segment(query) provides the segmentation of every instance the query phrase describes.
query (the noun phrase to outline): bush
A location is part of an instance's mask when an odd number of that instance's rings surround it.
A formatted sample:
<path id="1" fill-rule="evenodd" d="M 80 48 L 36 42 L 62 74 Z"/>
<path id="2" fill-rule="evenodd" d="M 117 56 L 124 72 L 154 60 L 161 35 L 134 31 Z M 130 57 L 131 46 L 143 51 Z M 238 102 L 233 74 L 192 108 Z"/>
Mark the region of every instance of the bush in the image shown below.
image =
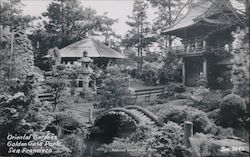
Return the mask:
<path id="1" fill-rule="evenodd" d="M 192 104 L 188 104 L 191 106 L 197 109 L 201 110 L 205 112 L 209 112 L 219 108 L 220 102 L 221 104 L 222 95 L 221 93 L 213 91 L 211 91 L 205 88 L 199 88 L 198 90 L 194 91 L 193 96 L 192 94 L 191 99 L 195 102 Z"/>
<path id="2" fill-rule="evenodd" d="M 158 113 L 159 119 L 166 123 L 166 122 L 171 121 L 180 124 L 184 123 L 186 121 L 191 121 L 193 124 L 194 128 L 194 132 L 210 133 L 216 136 L 220 136 L 224 137 L 233 136 L 233 130 L 230 128 L 223 128 L 219 126 L 217 126 L 214 122 L 209 119 L 207 114 L 206 113 L 202 111 L 191 107 L 185 106 L 175 106 L 169 105 L 171 106 L 166 107 Z"/>
<path id="3" fill-rule="evenodd" d="M 191 108 L 193 107 L 183 106 L 169 106 L 169 108 L 167 108 L 164 110 L 160 111 L 159 115 L 158 113 L 160 120 L 162 120 L 164 122 L 172 121 L 179 124 L 185 123 L 183 122 L 187 120 L 193 122 L 194 126 L 194 131 L 197 132 L 201 132 L 206 133 L 210 131 L 213 125 L 213 124 L 208 118 L 206 113 L 197 109 Z"/>
<path id="4" fill-rule="evenodd" d="M 244 99 L 243 100 L 240 96 L 233 94 L 229 94 L 223 98 L 221 103 L 220 106 L 220 115 L 219 119 L 220 123 L 223 127 L 230 127 L 237 128 L 243 126 L 244 124 L 246 112 L 246 105 Z"/>
<path id="5" fill-rule="evenodd" d="M 180 156 L 184 156 L 187 151 L 184 146 L 183 139 L 183 135 L 184 133 L 182 127 L 175 123 L 171 122 L 169 122 L 163 127 L 156 131 L 151 131 L 152 128 L 148 126 L 144 125 L 139 125 L 136 132 L 129 137 L 125 139 L 115 139 L 112 143 L 107 145 L 105 144 L 98 150 L 100 150 L 107 152 L 114 149 L 123 150 L 134 150 L 131 152 L 127 151 L 131 156 L 156 157 L 164 157 L 168 156 L 171 157 Z"/>
<path id="6" fill-rule="evenodd" d="M 111 75 L 103 81 L 104 85 L 100 88 L 102 88 L 102 92 L 100 92 L 100 96 L 99 94 L 97 98 L 99 101 L 96 107 L 99 108 L 103 108 L 107 109 L 115 107 L 122 107 L 127 105 L 131 105 L 133 102 L 130 96 L 128 88 L 128 84 L 122 76 L 118 75 Z"/>
<path id="7" fill-rule="evenodd" d="M 138 73 L 137 69 L 131 69 L 133 70 L 129 70 L 131 71 L 129 72 L 132 78 L 137 78 L 139 76 L 137 75 Z"/>
<path id="8" fill-rule="evenodd" d="M 184 138 L 184 132 L 182 127 L 177 124 L 172 122 L 168 122 L 164 127 L 160 128 L 160 130 L 153 136 L 152 140 L 149 140 L 148 146 L 150 146 L 152 150 L 155 150 L 154 155 L 156 156 L 163 157 L 167 156 L 171 157 L 180 156 L 184 156 L 184 153 L 187 157 L 187 150 L 185 149 L 183 140 Z"/>
<path id="9" fill-rule="evenodd" d="M 177 93 L 182 93 L 186 91 L 184 90 L 186 90 L 184 85 L 181 83 L 175 83 L 174 86 L 175 84 L 174 91 Z"/>
<path id="10" fill-rule="evenodd" d="M 164 59 L 164 65 L 163 67 L 158 74 L 158 78 L 160 78 L 160 83 L 163 84 L 169 83 L 172 82 L 180 82 L 182 81 L 181 70 L 182 65 L 180 64 L 178 56 L 173 52 L 168 52 L 168 53 Z"/>
<path id="11" fill-rule="evenodd" d="M 209 112 L 207 112 L 208 117 L 211 119 L 215 120 L 216 121 L 218 119 L 220 110 L 219 108 L 214 110 L 213 110 Z"/>
<path id="12" fill-rule="evenodd" d="M 232 90 L 226 89 L 228 90 L 223 90 L 222 95 L 222 97 L 225 97 L 227 95 L 232 94 Z"/>
<path id="13" fill-rule="evenodd" d="M 177 93 L 181 93 L 185 92 L 185 86 L 184 86 L 180 83 L 170 83 L 165 89 L 165 93 L 163 95 L 164 98 L 170 98 L 174 96 L 176 92 Z"/>
<path id="14" fill-rule="evenodd" d="M 86 151 L 87 147 L 85 143 L 87 141 L 85 141 L 87 137 L 87 128 L 85 127 L 80 128 L 80 127 L 75 130 L 75 133 L 68 135 L 64 136 L 63 140 L 65 144 L 71 151 L 71 156 L 77 157 L 84 156 L 84 154 Z"/>
<path id="15" fill-rule="evenodd" d="M 145 65 L 145 67 L 144 65 L 140 74 L 140 79 L 147 85 L 156 85 L 157 80 L 156 69 L 153 68 L 149 65 Z"/>
<path id="16" fill-rule="evenodd" d="M 245 151 L 240 150 L 238 151 L 222 151 L 220 150 L 230 148 L 237 147 L 244 147 L 248 145 L 248 144 L 243 142 L 236 139 L 227 138 L 221 139 L 217 139 L 217 138 L 213 136 L 208 134 L 207 135 L 200 133 L 198 133 L 196 134 L 190 138 L 190 140 L 193 152 L 193 156 L 207 156 L 211 157 L 218 156 L 228 156 L 247 157 L 249 154 Z"/>

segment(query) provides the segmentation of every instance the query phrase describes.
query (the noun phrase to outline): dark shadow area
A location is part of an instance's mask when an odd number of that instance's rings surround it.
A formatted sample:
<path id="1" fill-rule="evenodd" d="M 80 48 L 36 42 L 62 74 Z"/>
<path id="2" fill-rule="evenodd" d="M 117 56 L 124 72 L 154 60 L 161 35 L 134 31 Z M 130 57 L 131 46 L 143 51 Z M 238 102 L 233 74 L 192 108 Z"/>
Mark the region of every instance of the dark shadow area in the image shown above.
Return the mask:
<path id="1" fill-rule="evenodd" d="M 114 138 L 124 138 L 130 136 L 136 130 L 136 126 L 135 122 L 125 115 L 119 114 L 107 114 L 102 117 L 96 121 L 94 125 L 90 130 L 90 135 L 88 140 L 86 144 L 88 148 L 87 152 L 89 152 L 85 155 L 90 155 L 93 157 L 115 157 L 119 156 L 120 157 L 130 157 L 130 155 L 126 152 L 106 152 L 108 153 L 101 152 L 97 150 L 102 144 L 108 144 L 113 142 Z"/>

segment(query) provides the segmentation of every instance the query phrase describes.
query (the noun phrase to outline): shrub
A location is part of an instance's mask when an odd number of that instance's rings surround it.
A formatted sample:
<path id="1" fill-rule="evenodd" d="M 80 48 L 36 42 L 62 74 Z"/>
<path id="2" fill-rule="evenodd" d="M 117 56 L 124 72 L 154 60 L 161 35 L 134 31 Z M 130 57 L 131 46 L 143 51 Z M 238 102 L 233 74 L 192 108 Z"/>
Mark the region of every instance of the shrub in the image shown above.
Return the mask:
<path id="1" fill-rule="evenodd" d="M 131 71 L 129 72 L 132 78 L 137 78 L 139 76 L 137 75 L 138 73 L 137 69 L 131 69 L 133 70 L 129 70 Z"/>
<path id="2" fill-rule="evenodd" d="M 227 95 L 232 94 L 232 90 L 226 89 L 227 90 L 223 90 L 222 93 L 222 97 L 225 97 Z"/>
<path id="3" fill-rule="evenodd" d="M 182 80 L 181 73 L 181 69 L 182 65 L 180 64 L 178 56 L 173 52 L 171 51 L 172 52 L 168 52 L 168 53 L 164 59 L 164 65 L 160 71 L 158 78 L 160 78 L 161 82 L 161 84 L 164 84 L 172 82 L 178 82 Z"/>
<path id="4" fill-rule="evenodd" d="M 165 89 L 165 93 L 163 95 L 164 98 L 169 98 L 174 96 L 176 92 L 177 93 L 181 93 L 185 92 L 185 86 L 184 86 L 180 83 L 175 83 L 171 82 L 173 83 L 168 84 L 166 88 Z"/>
<path id="5" fill-rule="evenodd" d="M 193 156 L 212 156 L 210 157 L 219 156 L 228 156 L 247 157 L 249 154 L 245 151 L 240 150 L 234 151 L 221 151 L 224 149 L 236 147 L 244 147 L 248 145 L 248 144 L 236 139 L 226 138 L 222 139 L 218 139 L 215 137 L 211 135 L 207 134 L 198 133 L 196 134 L 190 138 L 190 140 L 193 152 Z"/>
<path id="6" fill-rule="evenodd" d="M 219 108 L 220 102 L 221 104 L 222 95 L 221 93 L 213 91 L 211 91 L 208 89 L 202 87 L 195 91 L 194 90 L 193 96 L 192 94 L 191 99 L 195 102 L 192 104 L 188 104 L 191 106 L 200 110 L 205 111 L 203 112 L 208 112 L 216 109 Z"/>
<path id="7" fill-rule="evenodd" d="M 187 151 L 184 146 L 184 142 L 183 141 L 184 137 L 184 132 L 182 127 L 177 124 L 172 122 L 168 122 L 164 127 L 160 128 L 160 130 L 153 136 L 152 140 L 149 140 L 148 146 L 150 146 L 152 150 L 155 150 L 154 155 L 161 157 L 169 156 L 170 157 L 181 156 L 188 155 L 184 153 L 188 152 Z"/>
<path id="8" fill-rule="evenodd" d="M 100 88 L 102 88 L 102 91 L 97 99 L 99 100 L 99 104 L 98 102 L 96 108 L 104 108 L 106 109 L 116 107 L 120 107 L 128 105 L 131 105 L 133 102 L 130 96 L 128 88 L 128 84 L 124 79 L 124 78 L 118 75 L 111 75 L 103 81 L 104 85 Z"/>
<path id="9" fill-rule="evenodd" d="M 183 135 L 184 133 L 182 127 L 175 123 L 171 122 L 169 122 L 163 127 L 156 131 L 151 131 L 151 129 L 153 129 L 148 126 L 142 125 L 138 126 L 137 131 L 129 137 L 125 139 L 115 139 L 112 144 L 106 145 L 106 144 L 101 147 L 100 150 L 108 152 L 110 150 L 116 149 L 123 150 L 133 150 L 132 152 L 128 152 L 131 156 L 158 157 L 163 157 L 167 156 L 171 157 L 180 156 L 184 156 L 184 152 L 186 153 L 187 151 L 184 146 L 183 143 Z"/>
<path id="10" fill-rule="evenodd" d="M 177 93 L 181 93 L 185 92 L 185 86 L 181 83 L 177 83 L 173 85 L 175 85 L 174 91 Z"/>
<path id="11" fill-rule="evenodd" d="M 223 128 L 219 126 L 217 126 L 214 122 L 209 119 L 207 114 L 206 113 L 202 111 L 191 107 L 185 106 L 175 106 L 171 105 L 167 107 L 166 107 L 158 113 L 159 119 L 166 123 L 166 122 L 171 121 L 180 124 L 184 123 L 184 121 L 191 121 L 193 124 L 194 128 L 194 132 L 210 133 L 216 136 L 223 136 L 221 137 L 233 136 L 233 130 L 230 128 Z"/>
<path id="12" fill-rule="evenodd" d="M 243 100 L 240 96 L 233 94 L 229 94 L 223 98 L 221 103 L 220 106 L 220 125 L 222 125 L 224 127 L 230 127 L 237 128 L 241 126 L 243 126 L 245 118 L 246 110 L 246 105 L 244 99 Z"/>
<path id="13" fill-rule="evenodd" d="M 86 151 L 87 147 L 85 143 L 85 141 L 87 137 L 87 128 L 85 127 L 80 128 L 80 127 L 75 130 L 75 133 L 68 135 L 64 136 L 63 140 L 65 144 L 71 151 L 71 156 L 73 156 L 78 157 L 83 156 Z"/>
<path id="14" fill-rule="evenodd" d="M 140 79 L 147 85 L 156 85 L 157 80 L 156 69 L 152 68 L 150 65 L 146 65 L 144 66 L 143 67 L 143 68 L 140 74 Z"/>
<path id="15" fill-rule="evenodd" d="M 197 133 L 192 137 L 190 138 L 191 146 L 192 144 L 193 153 L 196 156 L 206 156 L 213 155 L 213 156 L 218 153 L 221 147 L 221 146 L 213 143 L 215 143 L 211 135 L 205 135 L 201 133 Z"/>
<path id="16" fill-rule="evenodd" d="M 210 119 L 214 119 L 216 121 L 218 119 L 220 110 L 219 108 L 214 110 L 213 110 L 209 112 L 207 112 L 207 114 Z"/>
<path id="17" fill-rule="evenodd" d="M 169 108 L 167 108 L 164 110 L 160 111 L 159 115 L 158 113 L 160 120 L 162 120 L 164 122 L 172 121 L 176 123 L 180 124 L 184 123 L 184 121 L 188 120 L 193 122 L 194 126 L 194 131 L 197 132 L 201 132 L 206 133 L 210 131 L 213 125 L 213 124 L 208 118 L 206 113 L 197 109 L 191 108 L 193 107 L 183 106 L 169 106 Z"/>

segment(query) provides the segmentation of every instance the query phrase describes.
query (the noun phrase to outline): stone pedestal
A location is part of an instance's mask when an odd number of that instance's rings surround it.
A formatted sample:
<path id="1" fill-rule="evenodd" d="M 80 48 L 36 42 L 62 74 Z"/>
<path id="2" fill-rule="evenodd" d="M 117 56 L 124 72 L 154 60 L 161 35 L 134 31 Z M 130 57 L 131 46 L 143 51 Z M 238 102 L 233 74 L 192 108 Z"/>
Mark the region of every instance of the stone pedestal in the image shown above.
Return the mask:
<path id="1" fill-rule="evenodd" d="M 186 148 L 190 148 L 191 146 L 189 138 L 193 135 L 193 123 L 189 121 L 185 121 L 184 124 L 184 144 Z"/>

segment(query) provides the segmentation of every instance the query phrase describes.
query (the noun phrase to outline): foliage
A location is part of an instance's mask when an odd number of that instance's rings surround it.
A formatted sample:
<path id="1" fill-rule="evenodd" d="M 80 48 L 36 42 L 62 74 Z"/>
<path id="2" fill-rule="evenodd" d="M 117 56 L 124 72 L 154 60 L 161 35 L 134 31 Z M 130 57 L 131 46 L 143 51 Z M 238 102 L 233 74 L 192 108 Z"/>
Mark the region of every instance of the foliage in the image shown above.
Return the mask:
<path id="1" fill-rule="evenodd" d="M 240 96 L 233 94 L 229 94 L 223 98 L 221 103 L 220 106 L 220 125 L 224 126 L 225 127 L 231 127 L 235 128 L 243 126 L 244 124 L 246 113 L 246 105 L 244 99 L 243 100 Z"/>
<path id="2" fill-rule="evenodd" d="M 250 85 L 249 78 L 250 75 L 249 72 L 249 32 L 248 28 L 246 28 L 241 30 L 237 28 L 236 32 L 233 33 L 233 35 L 235 39 L 233 43 L 233 48 L 235 49 L 231 52 L 233 56 L 233 62 L 232 73 L 233 93 L 237 94 L 244 98 L 249 99 L 249 83 Z"/>
<path id="3" fill-rule="evenodd" d="M 103 144 L 99 149 L 98 147 L 98 151 L 101 151 L 105 153 L 105 155 L 109 155 L 109 153 L 112 153 L 112 150 L 119 150 L 125 154 L 129 154 L 130 156 L 139 157 L 147 157 L 147 153 L 144 149 L 144 146 L 137 142 L 131 142 L 129 138 L 123 139 L 125 138 L 115 138 L 112 143 L 108 144 Z M 121 154 L 122 153 L 118 154 L 121 155 Z"/>
<path id="4" fill-rule="evenodd" d="M 156 130 L 152 131 L 150 126 L 144 125 L 139 125 L 136 131 L 129 137 L 125 139 L 115 139 L 112 143 L 107 145 L 107 144 L 104 145 L 99 149 L 105 152 L 108 152 L 114 149 L 123 150 L 127 150 L 128 152 L 131 156 L 150 157 L 163 157 L 168 156 L 172 157 L 177 156 L 184 156 L 184 151 L 187 151 L 186 150 L 183 145 L 183 129 L 178 125 L 174 123 L 170 122 L 163 127 L 158 130 Z"/>
<path id="5" fill-rule="evenodd" d="M 54 119 L 52 123 L 47 127 L 47 130 L 52 130 L 50 131 L 56 130 L 55 134 L 62 139 L 63 143 L 71 150 L 71 156 L 81 156 L 85 153 L 86 149 L 85 140 L 87 138 L 88 134 L 87 128 L 80 123 L 71 113 L 59 113 L 61 112 L 54 114 Z"/>
<path id="6" fill-rule="evenodd" d="M 51 124 L 59 119 L 57 115 L 63 115 L 62 117 L 66 118 L 67 122 L 62 123 L 63 126 L 68 129 L 74 125 L 73 131 L 74 130 L 80 127 L 76 121 L 70 121 L 70 118 L 66 117 L 65 115 L 69 115 L 68 113 L 62 114 L 62 112 L 58 113 L 53 112 L 52 106 L 47 102 L 40 102 L 36 96 L 37 92 L 36 83 L 33 76 L 27 76 L 25 81 L 20 81 L 15 85 L 10 87 L 10 90 L 13 92 L 12 95 L 0 95 L 0 131 L 1 129 L 0 138 L 0 154 L 5 156 L 7 151 L 6 142 L 6 136 L 9 134 L 20 134 L 18 135 L 27 134 L 35 134 L 44 135 L 48 134 L 56 136 L 57 132 L 54 134 L 48 131 L 45 131 Z M 68 155 L 71 151 L 75 153 L 75 149 L 79 149 L 76 147 L 69 147 L 70 143 L 66 140 L 64 143 L 57 147 L 53 147 L 51 148 L 53 152 L 49 156 Z M 46 141 L 55 142 L 57 141 L 62 142 L 62 139 L 50 140 L 49 139 Z M 83 138 L 86 138 L 85 133 L 75 132 L 81 134 Z M 39 142 L 46 142 L 41 140 L 36 141 Z M 79 135 L 76 139 L 80 139 Z M 39 154 L 35 154 L 38 156 Z"/>
<path id="7" fill-rule="evenodd" d="M 217 109 L 215 109 L 211 111 L 207 112 L 208 118 L 213 119 L 215 121 L 219 118 L 219 114 L 220 110 L 218 107 Z"/>
<path id="8" fill-rule="evenodd" d="M 71 70 L 67 69 L 64 65 L 60 65 L 52 68 L 52 70 L 46 73 L 47 76 L 45 80 L 45 86 L 46 84 L 48 88 L 48 92 L 52 93 L 55 99 L 53 105 L 54 112 L 56 109 L 60 110 L 64 110 L 66 106 L 70 105 L 71 103 L 68 98 L 69 97 L 69 93 L 65 90 L 68 85 L 74 85 L 74 82 L 68 82 L 65 80 L 70 79 L 76 79 L 76 78 L 80 72 L 78 68 L 77 67 L 73 67 L 74 70 Z"/>
<path id="9" fill-rule="evenodd" d="M 185 92 L 185 86 L 181 83 L 174 83 L 176 84 L 172 83 L 173 84 L 175 85 L 174 89 L 175 93 L 181 93 Z"/>
<path id="10" fill-rule="evenodd" d="M 192 121 L 194 125 L 194 131 L 197 132 L 205 132 L 205 133 L 209 131 L 210 128 L 211 130 L 212 125 L 211 121 L 210 121 L 205 113 L 201 111 L 190 107 L 184 106 L 169 106 L 169 108 L 161 111 L 159 114 L 159 118 L 164 122 L 172 121 L 177 123 L 180 124 L 187 120 Z"/>
<path id="11" fill-rule="evenodd" d="M 132 16 L 128 16 L 128 17 L 130 21 L 126 22 L 131 28 L 132 29 L 128 30 L 122 41 L 122 45 L 127 48 L 137 48 L 137 56 L 138 70 L 140 71 L 142 67 L 143 63 L 143 51 L 145 50 L 147 46 L 151 44 L 151 43 L 154 39 L 150 34 L 151 28 L 150 24 L 147 20 L 147 16 L 146 11 L 147 10 L 149 6 L 148 5 L 145 1 L 141 0 L 135 0 L 134 3 L 133 7 L 133 11 Z"/>
<path id="12" fill-rule="evenodd" d="M 156 41 L 159 43 L 159 47 L 164 50 L 166 50 L 167 47 L 171 48 L 174 37 L 165 35 L 163 36 L 161 33 L 169 27 L 175 23 L 181 18 L 183 9 L 186 8 L 186 7 L 189 2 L 188 0 L 185 4 L 182 0 L 171 0 L 173 1 L 165 0 L 148 0 L 153 7 L 157 8 L 156 12 L 156 16 L 154 19 L 154 25 L 153 30 L 154 34 L 158 40 Z"/>
<path id="13" fill-rule="evenodd" d="M 25 75 L 35 73 L 34 66 L 34 56 L 31 43 L 30 41 L 25 34 L 25 32 L 23 31 L 19 31 L 14 34 L 14 41 L 15 43 L 13 51 L 13 58 L 12 63 L 13 61 L 12 68 L 13 66 L 12 76 L 14 75 L 15 77 L 15 74 L 17 78 L 24 78 Z"/>
<path id="14" fill-rule="evenodd" d="M 221 147 L 221 146 L 215 144 L 214 140 L 211 136 L 202 134 L 203 133 L 197 133 L 192 137 L 190 138 L 192 139 L 190 139 L 192 147 L 194 151 L 194 154 L 199 154 L 201 156 L 208 156 L 209 154 L 214 155 L 217 153 L 219 153 L 219 151 Z"/>
<path id="15" fill-rule="evenodd" d="M 118 20 L 109 18 L 106 13 L 103 15 L 97 15 L 96 11 L 88 7 L 82 7 L 79 0 L 66 0 L 68 1 L 60 0 L 54 0 L 47 6 L 47 11 L 41 15 L 47 19 L 43 21 L 43 25 L 38 26 L 32 33 L 29 37 L 32 41 L 32 45 L 36 48 L 35 63 L 37 66 L 46 71 L 48 67 L 46 65 L 47 59 L 43 58 L 47 53 L 50 48 L 56 47 L 61 48 L 87 37 L 87 35 L 103 35 L 105 39 L 104 43 L 112 47 L 117 47 L 117 41 L 119 37 L 114 32 L 111 27 Z"/>
<path id="16" fill-rule="evenodd" d="M 203 87 L 200 87 L 194 91 L 191 97 L 194 103 L 193 103 L 189 105 L 197 109 L 201 110 L 205 112 L 208 112 L 213 110 L 218 109 L 222 99 L 222 95 L 221 92 L 219 92 L 213 91 Z"/>
<path id="17" fill-rule="evenodd" d="M 191 143 L 193 151 L 193 156 L 248 156 L 248 153 L 243 153 L 242 150 L 232 151 L 221 151 L 224 149 L 236 147 L 244 147 L 248 144 L 236 139 L 227 138 L 219 139 L 209 134 L 196 133 L 195 135 L 190 138 Z"/>
<path id="18" fill-rule="evenodd" d="M 0 26 L 3 26 L 3 28 L 7 28 L 8 27 L 11 29 L 18 29 L 16 28 L 26 29 L 27 27 L 31 27 L 31 22 L 36 18 L 29 15 L 23 15 L 22 12 L 24 10 L 20 9 L 24 6 L 23 5 L 20 0 L 11 0 L 9 1 L 5 1 L 1 2 L 0 7 L 0 22 L 1 20 Z"/>
<path id="19" fill-rule="evenodd" d="M 99 103 L 97 105 L 98 108 L 107 108 L 105 109 L 116 107 L 121 107 L 126 105 L 130 105 L 132 102 L 128 88 L 128 80 L 120 73 L 113 69 L 114 70 L 109 69 L 110 71 L 106 76 L 103 81 L 103 86 L 101 87 L 102 91 L 99 96 L 98 101 L 99 99 Z"/>
<path id="20" fill-rule="evenodd" d="M 166 86 L 164 94 L 162 96 L 165 98 L 170 98 L 174 97 L 176 93 L 181 93 L 185 92 L 186 89 L 185 88 L 181 83 L 171 83 Z"/>
<path id="21" fill-rule="evenodd" d="M 205 77 L 205 74 L 204 76 L 201 72 L 198 80 L 197 79 L 197 84 L 201 87 L 205 87 L 203 88 L 207 87 L 208 82 L 207 81 Z"/>
<path id="22" fill-rule="evenodd" d="M 152 68 L 150 65 L 147 65 L 143 66 L 142 70 L 139 74 L 139 78 L 147 85 L 156 85 L 157 77 L 156 73 L 156 69 Z"/>
<path id="23" fill-rule="evenodd" d="M 32 97 L 30 97 L 21 92 L 17 92 L 19 93 L 16 93 L 12 96 L 1 96 L 1 100 L 0 102 L 1 106 L 0 111 L 1 109 L 0 120 L 0 128 L 1 132 L 0 136 L 1 146 L 1 151 L 0 155 L 6 151 L 6 136 L 10 133 L 14 134 L 16 133 L 20 134 L 29 133 L 33 133 L 38 131 L 42 131 L 47 124 L 50 123 L 53 118 L 50 114 L 51 108 L 48 106 L 38 101 Z"/>
<path id="24" fill-rule="evenodd" d="M 182 78 L 181 77 L 181 65 L 177 56 L 174 52 L 170 51 L 164 59 L 164 65 L 162 69 L 160 71 L 159 76 L 158 76 L 160 80 L 160 84 L 166 84 L 172 82 L 181 82 Z"/>
<path id="25" fill-rule="evenodd" d="M 11 32 L 7 29 L 2 29 L 2 31 L 0 32 L 2 36 L 0 42 L 0 76 L 1 86 L 0 88 L 4 88 L 4 84 L 6 83 L 2 82 L 7 79 L 9 77 L 11 68 L 10 67 L 9 63 L 10 61 L 10 53 L 9 53 L 11 41 Z M 3 90 L 5 89 L 0 89 Z"/>
<path id="26" fill-rule="evenodd" d="M 6 28 L 2 33 L 4 39 L 0 41 L 0 48 L 1 52 L 0 57 L 1 55 L 0 67 L 1 81 L 11 78 L 14 78 L 25 79 L 25 76 L 31 74 L 35 74 L 34 68 L 34 57 L 31 44 L 29 40 L 23 31 L 18 31 L 14 32 L 14 36 L 13 40 L 14 44 L 13 47 L 13 51 L 12 55 L 10 52 L 11 46 L 11 34 Z"/>
<path id="27" fill-rule="evenodd" d="M 165 109 L 160 111 L 158 115 L 159 115 L 160 120 L 161 120 L 164 122 L 172 121 L 176 123 L 181 124 L 185 122 L 186 121 L 190 121 L 193 123 L 194 127 L 194 132 L 210 133 L 214 135 L 227 136 L 233 136 L 232 129 L 224 129 L 220 127 L 215 125 L 214 122 L 209 119 L 206 113 L 197 109 L 191 108 L 193 107 L 183 106 L 173 106 L 169 105 L 171 106 L 165 108 Z"/>
<path id="28" fill-rule="evenodd" d="M 165 157 L 166 156 L 172 157 L 177 156 L 184 156 L 184 155 L 186 152 L 186 150 L 183 144 L 184 135 L 183 128 L 176 124 L 177 123 L 168 122 L 164 127 L 160 128 L 160 130 L 159 131 L 155 133 L 152 140 L 149 140 L 148 146 L 150 146 L 153 150 L 157 151 L 152 153 L 154 154 L 153 156 Z"/>
<path id="29" fill-rule="evenodd" d="M 148 51 L 147 50 L 146 55 L 147 56 L 143 57 L 144 60 L 150 62 L 150 63 L 155 62 L 158 60 L 158 54 L 157 54 L 153 52 Z"/>

